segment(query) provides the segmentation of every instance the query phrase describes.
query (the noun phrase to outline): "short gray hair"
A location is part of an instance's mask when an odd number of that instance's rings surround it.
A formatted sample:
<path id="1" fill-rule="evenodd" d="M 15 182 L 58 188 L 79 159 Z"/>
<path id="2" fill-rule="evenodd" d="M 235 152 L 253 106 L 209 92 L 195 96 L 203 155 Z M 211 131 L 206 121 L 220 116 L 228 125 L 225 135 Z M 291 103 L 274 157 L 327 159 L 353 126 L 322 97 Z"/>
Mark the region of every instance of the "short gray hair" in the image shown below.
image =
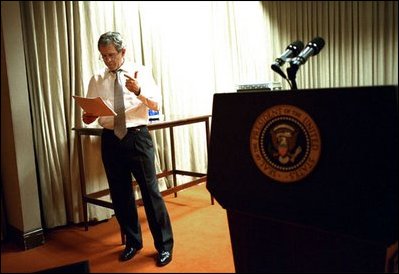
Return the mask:
<path id="1" fill-rule="evenodd" d="M 118 52 L 121 52 L 122 49 L 125 48 L 125 47 L 122 36 L 121 35 L 119 32 L 113 32 L 109 31 L 101 35 L 98 41 L 98 50 L 100 50 L 100 46 L 107 46 L 111 44 L 113 44 Z"/>

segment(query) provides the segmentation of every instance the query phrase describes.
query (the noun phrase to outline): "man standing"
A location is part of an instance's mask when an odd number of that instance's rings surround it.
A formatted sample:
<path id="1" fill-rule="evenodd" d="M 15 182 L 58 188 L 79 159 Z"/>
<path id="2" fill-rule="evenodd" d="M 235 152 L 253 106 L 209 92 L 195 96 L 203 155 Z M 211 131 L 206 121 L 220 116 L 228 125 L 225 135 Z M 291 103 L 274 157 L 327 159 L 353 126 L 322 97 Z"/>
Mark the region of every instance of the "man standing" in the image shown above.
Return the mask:
<path id="1" fill-rule="evenodd" d="M 134 257 L 137 252 L 143 247 L 141 229 L 139 221 L 132 184 L 132 174 L 139 185 L 150 230 L 153 236 L 155 248 L 158 252 L 156 261 L 158 266 L 164 266 L 172 260 L 173 243 L 174 243 L 171 223 L 167 209 L 159 189 L 154 162 L 154 152 L 153 143 L 147 127 L 148 121 L 148 109 L 159 110 L 160 92 L 151 74 L 145 67 L 127 63 L 124 58 L 126 50 L 121 35 L 117 32 L 106 32 L 99 37 L 98 48 L 100 55 L 106 66 L 101 72 L 92 76 L 88 88 L 87 97 L 100 97 L 112 105 L 118 116 L 104 116 L 98 117 L 88 113 L 83 113 L 83 120 L 87 125 L 98 119 L 99 124 L 103 127 L 101 146 L 102 159 L 108 181 L 114 212 L 122 231 L 126 236 L 126 245 L 120 256 L 120 261 L 126 261 Z"/>

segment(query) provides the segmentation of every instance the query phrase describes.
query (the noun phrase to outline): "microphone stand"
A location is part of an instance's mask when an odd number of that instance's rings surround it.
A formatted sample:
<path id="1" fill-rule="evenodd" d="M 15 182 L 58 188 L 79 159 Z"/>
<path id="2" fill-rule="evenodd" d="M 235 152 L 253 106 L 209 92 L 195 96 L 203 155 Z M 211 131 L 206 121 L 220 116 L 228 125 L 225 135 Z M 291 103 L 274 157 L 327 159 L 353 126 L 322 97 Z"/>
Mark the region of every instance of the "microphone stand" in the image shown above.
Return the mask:
<path id="1" fill-rule="evenodd" d="M 296 79 L 295 81 L 296 77 L 296 73 L 298 69 L 298 67 L 296 66 L 292 66 L 288 68 L 287 69 L 288 78 L 291 82 L 291 90 L 295 90 L 299 89 L 297 88 Z"/>

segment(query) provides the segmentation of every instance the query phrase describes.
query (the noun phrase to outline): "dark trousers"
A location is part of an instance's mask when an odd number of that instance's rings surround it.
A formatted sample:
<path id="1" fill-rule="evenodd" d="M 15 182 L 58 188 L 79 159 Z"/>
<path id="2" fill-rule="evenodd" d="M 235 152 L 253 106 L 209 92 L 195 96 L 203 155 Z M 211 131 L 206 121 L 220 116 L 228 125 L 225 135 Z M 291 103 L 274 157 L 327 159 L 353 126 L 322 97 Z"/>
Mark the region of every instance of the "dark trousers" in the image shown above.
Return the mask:
<path id="1" fill-rule="evenodd" d="M 102 154 L 102 159 L 108 181 L 114 212 L 122 231 L 126 236 L 126 244 L 135 247 L 139 248 L 143 246 L 141 229 L 136 206 L 132 183 L 133 175 L 140 188 L 145 211 L 150 230 L 153 236 L 155 248 L 159 251 L 163 250 L 170 251 L 173 249 L 173 234 L 170 219 L 162 196 L 159 189 L 154 162 L 154 151 L 152 139 L 146 126 L 142 126 L 135 128 L 129 128 L 126 136 L 121 140 L 115 136 L 112 130 L 103 129 L 101 148 Z"/>

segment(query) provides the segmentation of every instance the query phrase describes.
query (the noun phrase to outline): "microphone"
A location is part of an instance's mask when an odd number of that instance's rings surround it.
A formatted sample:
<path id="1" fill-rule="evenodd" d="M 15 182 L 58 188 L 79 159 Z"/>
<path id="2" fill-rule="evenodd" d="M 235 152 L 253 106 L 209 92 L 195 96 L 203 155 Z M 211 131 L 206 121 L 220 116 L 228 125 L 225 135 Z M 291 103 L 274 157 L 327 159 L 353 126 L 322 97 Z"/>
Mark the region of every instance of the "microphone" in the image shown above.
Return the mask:
<path id="1" fill-rule="evenodd" d="M 324 39 L 320 37 L 316 37 L 309 42 L 303 51 L 300 52 L 299 55 L 291 60 L 290 63 L 291 67 L 287 68 L 288 79 L 292 81 L 294 84 L 294 89 L 296 89 L 295 79 L 296 75 L 297 72 L 300 66 L 301 65 L 305 64 L 308 59 L 312 56 L 317 55 L 323 47 L 324 47 L 325 43 Z"/>
<path id="2" fill-rule="evenodd" d="M 300 52 L 298 56 L 294 58 L 290 61 L 291 66 L 295 66 L 299 67 L 301 65 L 305 64 L 308 59 L 312 56 L 317 55 L 323 47 L 324 47 L 325 43 L 324 39 L 320 37 L 316 37 L 309 42 L 304 50 Z"/>
<path id="3" fill-rule="evenodd" d="M 297 40 L 288 45 L 286 49 L 280 57 L 275 59 L 275 60 L 271 66 L 272 70 L 276 72 L 281 75 L 285 80 L 287 78 L 286 77 L 284 73 L 281 69 L 280 67 L 283 66 L 286 61 L 290 58 L 297 56 L 299 52 L 301 52 L 304 47 L 304 45 L 302 41 Z"/>

